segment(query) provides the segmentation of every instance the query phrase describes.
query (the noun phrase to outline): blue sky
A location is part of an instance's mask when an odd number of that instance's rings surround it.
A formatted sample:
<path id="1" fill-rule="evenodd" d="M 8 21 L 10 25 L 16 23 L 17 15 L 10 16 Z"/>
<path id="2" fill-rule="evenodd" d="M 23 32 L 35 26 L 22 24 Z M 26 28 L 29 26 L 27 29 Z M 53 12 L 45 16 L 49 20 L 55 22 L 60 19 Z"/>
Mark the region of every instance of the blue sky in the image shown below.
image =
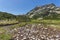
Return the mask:
<path id="1" fill-rule="evenodd" d="M 45 4 L 47 4 L 54 3 L 56 6 L 60 6 L 60 0 L 0 0 L 0 11 L 11 13 L 16 15 L 21 14 L 25 14 L 29 11 L 35 7 L 40 5 L 41 6 Z"/>

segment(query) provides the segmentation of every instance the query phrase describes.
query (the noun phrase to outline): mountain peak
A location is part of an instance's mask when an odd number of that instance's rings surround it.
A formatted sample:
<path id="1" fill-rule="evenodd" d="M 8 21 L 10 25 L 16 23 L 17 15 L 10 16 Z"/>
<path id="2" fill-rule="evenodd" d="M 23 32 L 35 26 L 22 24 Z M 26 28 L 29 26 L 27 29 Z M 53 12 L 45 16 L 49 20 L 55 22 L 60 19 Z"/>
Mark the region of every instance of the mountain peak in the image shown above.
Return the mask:
<path id="1" fill-rule="evenodd" d="M 57 6 L 53 3 L 51 3 L 49 4 L 44 5 L 41 7 L 47 7 L 52 6 L 50 7 L 55 6 Z"/>
<path id="2" fill-rule="evenodd" d="M 60 14 L 60 8 L 58 6 L 58 9 L 54 3 L 50 3 L 52 4 L 47 4 L 42 6 L 38 6 L 34 8 L 34 9 L 27 13 L 27 15 L 31 18 L 36 17 L 34 18 L 38 17 L 41 17 L 48 16 L 52 13 L 56 14 L 54 13 Z"/>
<path id="3" fill-rule="evenodd" d="M 55 5 L 54 3 L 53 3 L 49 4 L 48 5 L 56 6 Z"/>

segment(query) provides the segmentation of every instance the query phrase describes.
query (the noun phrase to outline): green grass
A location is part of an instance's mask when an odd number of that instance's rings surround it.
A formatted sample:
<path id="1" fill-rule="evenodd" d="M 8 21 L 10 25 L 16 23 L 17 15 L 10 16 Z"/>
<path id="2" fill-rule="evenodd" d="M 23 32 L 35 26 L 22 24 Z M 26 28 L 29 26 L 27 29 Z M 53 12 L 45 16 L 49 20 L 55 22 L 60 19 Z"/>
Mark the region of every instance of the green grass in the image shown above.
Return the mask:
<path id="1" fill-rule="evenodd" d="M 46 19 L 42 20 L 33 20 L 29 23 L 33 23 L 31 24 L 36 23 L 41 23 L 45 25 L 48 25 L 57 29 L 60 29 L 60 20 L 47 20 L 49 19 L 45 20 Z"/>
<path id="2" fill-rule="evenodd" d="M 11 30 L 15 28 L 18 28 L 26 25 L 26 22 L 21 22 L 21 23 L 13 25 L 14 26 L 9 27 L 10 31 Z"/>
<path id="3" fill-rule="evenodd" d="M 26 25 L 27 24 L 34 24 L 43 23 L 44 25 L 48 25 L 52 26 L 53 24 L 53 27 L 60 29 L 60 20 L 47 20 L 43 19 L 45 20 L 32 20 L 29 22 L 21 22 L 18 24 L 16 24 L 10 27 L 7 27 L 11 30 L 15 29 L 13 28 L 18 28 Z M 0 40 L 9 40 L 10 39 L 12 35 L 8 33 L 5 33 L 9 30 L 6 30 L 2 27 L 0 27 L 0 33 L 1 31 L 0 36 Z M 15 21 L 4 21 L 6 22 L 2 24 L 8 24 L 15 23 Z M 0 21 L 0 23 L 1 23 L 1 22 Z"/>
<path id="4" fill-rule="evenodd" d="M 0 40 L 9 40 L 11 38 L 11 34 L 2 33 L 4 34 L 0 34 Z"/>
<path id="5" fill-rule="evenodd" d="M 2 27 L 0 27 L 0 31 L 4 33 L 0 34 L 0 40 L 7 40 L 11 39 L 12 35 L 15 35 L 10 33 L 5 33 L 9 30 L 6 30 Z M 13 30 L 14 28 L 18 28 L 23 26 L 27 23 L 25 22 L 21 22 L 23 23 L 16 24 L 12 26 L 8 27 L 8 29 Z"/>
<path id="6" fill-rule="evenodd" d="M 12 24 L 17 23 L 19 22 L 15 20 L 1 20 L 0 23 L 0 25 Z"/>
<path id="7" fill-rule="evenodd" d="M 35 23 L 40 23 L 51 24 L 60 24 L 60 20 L 33 20 L 30 22 Z"/>
<path id="8" fill-rule="evenodd" d="M 0 27 L 0 34 L 6 32 L 6 30 L 4 28 Z"/>
<path id="9" fill-rule="evenodd" d="M 9 40 L 11 38 L 11 34 L 7 33 L 7 29 L 6 31 L 3 27 L 0 27 L 0 40 Z"/>

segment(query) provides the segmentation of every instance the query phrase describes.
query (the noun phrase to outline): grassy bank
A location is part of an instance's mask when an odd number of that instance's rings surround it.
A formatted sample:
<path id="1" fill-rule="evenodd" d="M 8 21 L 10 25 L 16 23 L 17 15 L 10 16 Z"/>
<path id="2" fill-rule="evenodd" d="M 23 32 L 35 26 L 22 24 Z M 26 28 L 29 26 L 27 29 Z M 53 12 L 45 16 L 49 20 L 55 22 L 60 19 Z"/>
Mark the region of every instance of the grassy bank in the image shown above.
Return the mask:
<path id="1" fill-rule="evenodd" d="M 16 20 L 0 20 L 0 25 L 12 24 L 17 23 L 19 22 Z"/>

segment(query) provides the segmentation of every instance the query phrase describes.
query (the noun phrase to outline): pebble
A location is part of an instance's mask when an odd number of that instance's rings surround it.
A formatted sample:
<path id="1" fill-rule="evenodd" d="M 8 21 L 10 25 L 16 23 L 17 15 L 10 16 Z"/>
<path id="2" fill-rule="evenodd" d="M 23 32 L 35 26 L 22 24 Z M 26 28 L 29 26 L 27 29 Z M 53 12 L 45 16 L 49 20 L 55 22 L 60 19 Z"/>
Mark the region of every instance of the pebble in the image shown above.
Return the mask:
<path id="1" fill-rule="evenodd" d="M 20 27 L 20 28 L 17 34 L 19 34 L 18 39 L 17 40 L 60 40 L 60 35 L 59 34 L 60 32 L 57 29 L 54 29 L 55 28 L 51 29 L 50 27 L 45 27 L 42 25 L 41 24 L 37 24 L 35 25 L 35 24 L 26 25 L 25 27 Z M 14 29 L 14 30 L 17 30 L 17 29 Z M 20 37 L 23 37 L 22 39 Z M 38 28 L 40 28 L 39 30 Z M 16 39 L 14 38 L 14 40 Z M 52 26 L 54 26 L 52 25 Z M 17 35 L 15 34 L 15 35 Z M 19 36 L 21 36 L 19 37 Z M 27 26 L 27 27 L 26 26 Z M 56 31 L 57 31 L 57 32 Z M 57 32 L 58 32 L 58 33 Z M 20 39 L 19 39 L 20 38 Z"/>

